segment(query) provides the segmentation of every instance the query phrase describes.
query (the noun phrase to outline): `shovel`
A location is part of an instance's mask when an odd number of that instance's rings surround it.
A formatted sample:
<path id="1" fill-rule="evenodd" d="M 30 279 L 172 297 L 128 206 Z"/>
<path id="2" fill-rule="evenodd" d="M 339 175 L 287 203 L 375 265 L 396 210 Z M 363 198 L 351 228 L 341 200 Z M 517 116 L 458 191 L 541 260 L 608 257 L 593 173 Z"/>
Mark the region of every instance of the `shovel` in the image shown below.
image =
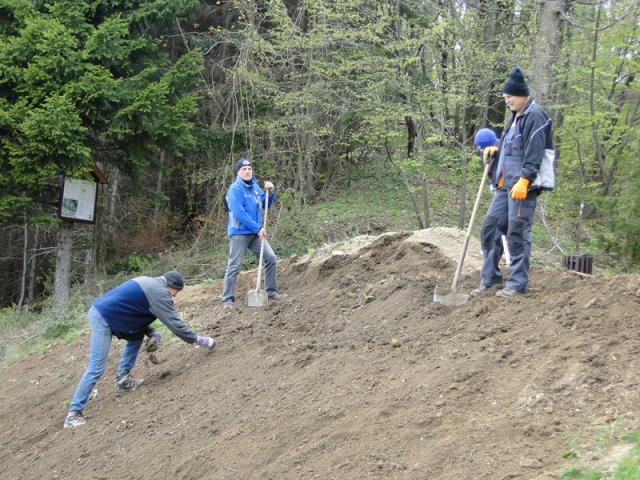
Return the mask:
<path id="1" fill-rule="evenodd" d="M 265 289 L 261 289 L 260 287 L 263 265 L 263 256 L 265 240 L 265 236 L 261 240 L 261 244 L 259 257 L 257 277 L 256 289 L 249 290 L 247 294 L 247 305 L 250 307 L 263 307 L 267 301 L 268 297 Z M 265 203 L 263 223 L 263 228 L 266 233 L 266 226 L 268 210 L 268 202 L 269 192 L 267 191 L 265 195 Z"/>
<path id="2" fill-rule="evenodd" d="M 460 256 L 450 292 L 446 294 L 439 293 L 437 285 L 433 294 L 433 299 L 435 302 L 450 306 L 460 306 L 466 303 L 469 297 L 468 294 L 458 293 L 459 280 L 470 239 L 474 220 L 477 212 L 487 176 L 492 162 L 488 162 L 485 166 L 479 188 L 473 208 Z"/>

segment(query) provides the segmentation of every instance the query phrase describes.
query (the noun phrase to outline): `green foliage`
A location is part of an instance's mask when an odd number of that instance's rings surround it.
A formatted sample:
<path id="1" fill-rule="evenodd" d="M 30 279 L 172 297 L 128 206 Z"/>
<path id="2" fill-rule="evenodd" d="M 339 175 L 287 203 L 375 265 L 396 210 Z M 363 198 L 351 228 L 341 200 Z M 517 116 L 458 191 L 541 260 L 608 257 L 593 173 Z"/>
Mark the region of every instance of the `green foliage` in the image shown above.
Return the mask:
<path id="1" fill-rule="evenodd" d="M 640 432 L 633 431 L 614 436 L 614 424 L 608 428 L 602 429 L 596 440 L 596 447 L 598 451 L 604 451 L 605 447 L 611 447 L 615 442 L 620 441 L 630 444 L 631 448 L 627 454 L 617 462 L 612 471 L 611 475 L 607 475 L 599 470 L 586 468 L 573 467 L 564 471 L 559 478 L 562 480 L 568 480 L 572 479 L 585 480 L 598 480 L 606 478 L 613 480 L 636 480 L 640 479 Z M 563 458 L 572 459 L 576 459 L 579 457 L 578 453 L 574 448 L 563 455 Z"/>
<path id="2" fill-rule="evenodd" d="M 566 459 L 573 458 L 577 458 L 578 456 L 577 452 L 574 450 L 569 450 L 562 455 L 562 457 Z"/>
<path id="3" fill-rule="evenodd" d="M 31 204 L 35 213 L 39 209 L 50 210 L 49 206 L 55 198 L 56 174 L 77 175 L 87 173 L 89 165 L 97 160 L 113 161 L 109 151 L 122 151 L 117 160 L 123 170 L 133 172 L 147 164 L 161 149 L 179 157 L 195 147 L 192 118 L 197 112 L 197 86 L 203 66 L 201 53 L 193 51 L 170 63 L 156 41 L 181 13 L 196 4 L 190 1 L 179 2 L 156 0 L 140 4 L 118 3 L 111 5 L 66 0 L 47 4 L 30 4 L 17 1 L 5 2 L 0 42 L 0 91 L 2 141 L 0 153 L 0 218 L 11 218 L 19 207 Z"/>
<path id="4" fill-rule="evenodd" d="M 613 473 L 612 480 L 640 480 L 640 459 L 637 455 L 634 457 L 630 457 L 623 459 L 620 463 L 615 469 Z"/>
<path id="5" fill-rule="evenodd" d="M 560 475 L 560 480 L 601 480 L 603 477 L 601 473 L 595 470 L 583 471 L 579 469 L 575 468 L 571 468 Z"/>
<path id="6" fill-rule="evenodd" d="M 0 310 L 0 364 L 4 364 L 31 353 L 44 350 L 46 344 L 60 341 L 67 342 L 74 338 L 85 323 L 86 306 L 83 300 L 78 300 L 78 294 L 75 297 L 63 311 L 56 311 L 51 307 L 45 305 L 38 309 L 29 309 L 5 308 Z"/>
<path id="7" fill-rule="evenodd" d="M 562 212 L 570 212 L 576 218 L 581 201 L 585 203 L 592 231 L 592 246 L 601 249 L 626 270 L 636 270 L 640 259 L 639 233 L 636 219 L 638 213 L 640 176 L 637 165 L 639 142 L 631 140 L 640 136 L 640 123 L 637 117 L 637 100 L 629 102 L 629 96 L 634 89 L 635 76 L 638 66 L 637 50 L 638 24 L 624 12 L 628 8 L 637 8 L 637 2 L 620 2 L 603 9 L 598 3 L 579 5 L 571 12 L 573 20 L 582 25 L 568 37 L 563 54 L 564 61 L 558 64 L 558 79 L 564 79 L 563 89 L 559 93 L 564 122 L 556 127 L 556 144 L 560 146 L 560 161 L 558 165 L 558 189 L 551 207 L 555 216 L 562 217 Z M 600 31 L 604 25 L 614 26 L 605 34 Z"/>
<path id="8" fill-rule="evenodd" d="M 150 254 L 140 254 L 134 253 L 125 260 L 124 265 L 117 271 L 122 271 L 135 273 L 144 271 L 145 269 L 149 268 L 153 258 Z"/>
<path id="9" fill-rule="evenodd" d="M 627 432 L 621 436 L 621 439 L 633 445 L 630 453 L 623 458 L 614 470 L 612 480 L 640 480 L 640 432 L 634 431 L 632 432 Z"/>
<path id="10" fill-rule="evenodd" d="M 191 218 L 209 217 L 214 236 L 223 222 L 222 195 L 232 178 L 229 167 L 241 153 L 254 157 L 257 177 L 276 181 L 281 203 L 274 230 L 284 255 L 327 241 L 379 230 L 389 223 L 413 229 L 428 192 L 432 225 L 463 224 L 461 202 L 467 202 L 467 216 L 480 171 L 478 162 L 469 159 L 474 129 L 490 120 L 496 127 L 504 115 L 499 98 L 503 77 L 514 63 L 526 67 L 547 50 L 531 42 L 544 2 L 505 3 L 468 7 L 463 3 L 438 3 L 408 0 L 396 5 L 356 0 L 329 3 L 262 1 L 259 15 L 252 3 L 224 2 L 215 5 L 216 16 L 207 13 L 193 0 L 100 3 L 75 0 L 48 2 L 2 0 L 0 8 L 0 221 L 41 222 L 51 217 L 60 174 L 85 175 L 89 163 L 100 162 L 120 180 L 104 188 L 104 193 L 114 193 L 101 218 L 105 223 L 99 251 L 127 273 L 149 267 L 126 259 L 134 252 L 155 254 L 175 244 L 177 231 L 192 231 Z M 534 234 L 549 248 L 572 254 L 574 244 L 628 271 L 637 270 L 640 260 L 638 143 L 637 86 L 637 21 L 626 12 L 639 10 L 637 0 L 621 1 L 603 8 L 600 3 L 567 3 L 558 32 L 564 50 L 552 53 L 555 70 L 548 72 L 553 95 L 543 105 L 554 115 L 555 141 L 560 154 L 557 192 L 544 196 L 546 225 L 536 222 Z M 407 175 L 406 192 L 402 177 L 394 176 L 393 187 L 367 184 L 369 172 L 382 179 L 384 169 Z M 150 246 L 140 245 L 140 231 L 151 223 Z M 408 129 L 413 124 L 417 132 L 411 155 L 408 151 Z M 200 258 L 188 270 L 204 276 Z M 159 212 L 176 217 L 170 225 L 161 222 Z M 367 203 L 356 207 L 347 200 L 357 195 Z M 577 222 L 580 202 L 587 206 L 585 218 Z M 220 276 L 220 265 L 205 275 Z"/>

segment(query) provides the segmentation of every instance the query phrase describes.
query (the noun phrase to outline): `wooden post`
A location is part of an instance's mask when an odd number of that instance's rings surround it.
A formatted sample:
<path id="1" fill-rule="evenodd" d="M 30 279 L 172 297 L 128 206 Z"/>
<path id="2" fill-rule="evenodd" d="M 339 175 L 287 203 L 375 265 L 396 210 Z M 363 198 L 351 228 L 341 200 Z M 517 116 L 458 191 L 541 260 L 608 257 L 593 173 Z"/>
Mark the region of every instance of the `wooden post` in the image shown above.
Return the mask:
<path id="1" fill-rule="evenodd" d="M 54 301 L 55 307 L 58 311 L 66 306 L 69 300 L 70 282 L 70 272 L 71 270 L 73 223 L 64 221 L 60 225 L 56 258 L 56 266 L 54 288 Z"/>

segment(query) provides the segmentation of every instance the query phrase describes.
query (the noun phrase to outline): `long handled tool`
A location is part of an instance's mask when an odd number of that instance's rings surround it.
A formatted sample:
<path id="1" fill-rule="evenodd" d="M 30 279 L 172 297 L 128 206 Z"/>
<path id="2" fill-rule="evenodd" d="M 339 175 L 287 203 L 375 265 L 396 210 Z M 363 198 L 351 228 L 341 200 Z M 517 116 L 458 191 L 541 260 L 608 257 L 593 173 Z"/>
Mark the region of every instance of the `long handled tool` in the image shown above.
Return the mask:
<path id="1" fill-rule="evenodd" d="M 473 225 L 490 167 L 492 162 L 488 161 L 485 166 L 473 209 L 471 215 L 465 238 L 450 292 L 446 294 L 441 294 L 437 292 L 437 286 L 433 294 L 434 301 L 449 306 L 460 306 L 467 302 L 469 295 L 467 294 L 458 293 L 459 280 L 470 239 Z"/>
<path id="2" fill-rule="evenodd" d="M 260 288 L 263 266 L 264 245 L 266 241 L 266 237 L 262 237 L 259 257 L 257 277 L 256 288 L 255 290 L 249 290 L 247 294 L 247 305 L 250 307 L 263 307 L 267 301 L 268 297 L 265 289 Z M 268 201 L 269 193 L 267 189 L 265 196 L 265 203 L 263 223 L 263 229 L 266 233 L 266 228 L 268 209 Z"/>

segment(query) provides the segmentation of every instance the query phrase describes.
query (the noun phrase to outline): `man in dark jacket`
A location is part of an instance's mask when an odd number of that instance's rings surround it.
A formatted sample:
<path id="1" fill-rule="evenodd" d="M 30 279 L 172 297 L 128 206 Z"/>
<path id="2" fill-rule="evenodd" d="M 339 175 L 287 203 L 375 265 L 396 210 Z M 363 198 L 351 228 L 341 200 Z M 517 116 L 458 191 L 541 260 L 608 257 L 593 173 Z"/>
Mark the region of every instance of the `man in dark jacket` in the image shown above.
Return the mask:
<path id="1" fill-rule="evenodd" d="M 170 271 L 159 277 L 138 277 L 125 282 L 95 300 L 88 313 L 88 320 L 91 327 L 90 354 L 87 367 L 76 389 L 69 406 L 69 411 L 64 424 L 64 428 L 73 428 L 83 425 L 85 421 L 82 412 L 95 385 L 104 373 L 113 335 L 126 341 L 117 370 L 116 385 L 116 392 L 120 394 L 131 391 L 138 387 L 143 381 L 132 379 L 129 374 L 134 366 L 145 336 L 149 335 L 156 345 L 160 340 L 160 334 L 149 327 L 157 318 L 173 333 L 184 341 L 203 347 L 213 348 L 215 344 L 214 338 L 198 335 L 182 322 L 174 308 L 173 299 L 184 287 L 183 277 L 176 271 Z"/>
<path id="2" fill-rule="evenodd" d="M 529 90 L 522 71 L 516 67 L 512 71 L 503 87 L 503 99 L 511 112 L 498 146 L 489 146 L 484 149 L 484 160 L 496 155 L 491 168 L 492 188 L 494 195 L 481 229 L 481 242 L 484 258 L 481 274 L 481 285 L 471 292 L 471 296 L 483 295 L 492 289 L 502 287 L 502 276 L 498 264 L 502 250 L 496 240 L 500 234 L 506 232 L 510 258 L 509 273 L 505 287 L 497 291 L 496 295 L 500 297 L 512 297 L 525 292 L 528 285 L 531 243 L 531 230 L 538 196 L 542 190 L 551 190 L 554 186 L 555 153 L 553 149 L 550 117 L 529 96 Z"/>

